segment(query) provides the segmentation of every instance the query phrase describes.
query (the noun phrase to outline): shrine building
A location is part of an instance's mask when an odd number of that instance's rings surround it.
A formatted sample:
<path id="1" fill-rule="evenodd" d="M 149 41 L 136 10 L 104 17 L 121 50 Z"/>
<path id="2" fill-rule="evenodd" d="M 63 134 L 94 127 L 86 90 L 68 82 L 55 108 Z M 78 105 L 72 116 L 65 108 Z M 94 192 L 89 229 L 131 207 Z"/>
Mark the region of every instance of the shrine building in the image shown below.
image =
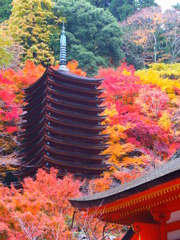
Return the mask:
<path id="1" fill-rule="evenodd" d="M 106 116 L 101 115 L 105 108 L 102 104 L 104 99 L 99 96 L 104 92 L 99 87 L 104 79 L 99 79 L 83 77 L 70 73 L 66 66 L 66 40 L 64 23 L 60 43 L 60 68 L 56 71 L 49 66 L 41 78 L 25 90 L 25 104 L 21 118 L 21 134 L 20 132 L 21 144 L 19 154 L 20 163 L 19 166 L 22 169 L 13 174 L 20 179 L 27 176 L 33 176 L 39 167 L 55 167 L 59 169 L 59 176 L 64 175 L 68 172 L 73 173 L 78 176 L 90 178 L 98 176 L 109 167 L 106 163 L 108 156 L 101 153 L 107 148 L 106 142 L 109 136 L 101 133 L 108 126 L 100 124 L 105 120 Z"/>
<path id="2" fill-rule="evenodd" d="M 70 199 L 71 205 L 80 210 L 84 210 L 88 208 L 88 212 L 94 216 L 106 222 L 117 223 L 130 226 L 130 229 L 124 237 L 123 240 L 180 240 L 180 154 L 174 159 L 170 160 L 166 163 L 150 172 L 136 179 L 124 184 L 106 191 L 83 197 L 76 199 Z"/>

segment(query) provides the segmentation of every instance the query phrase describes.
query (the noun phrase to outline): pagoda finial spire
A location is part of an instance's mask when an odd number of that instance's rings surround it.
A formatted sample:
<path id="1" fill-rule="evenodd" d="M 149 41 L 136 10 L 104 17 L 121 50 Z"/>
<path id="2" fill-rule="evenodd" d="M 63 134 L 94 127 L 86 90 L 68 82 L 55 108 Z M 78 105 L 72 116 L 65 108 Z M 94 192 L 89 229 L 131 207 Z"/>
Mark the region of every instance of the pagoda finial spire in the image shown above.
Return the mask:
<path id="1" fill-rule="evenodd" d="M 60 66 L 59 70 L 68 71 L 70 70 L 66 67 L 66 40 L 65 31 L 64 22 L 63 20 L 62 34 L 61 32 L 60 43 Z"/>

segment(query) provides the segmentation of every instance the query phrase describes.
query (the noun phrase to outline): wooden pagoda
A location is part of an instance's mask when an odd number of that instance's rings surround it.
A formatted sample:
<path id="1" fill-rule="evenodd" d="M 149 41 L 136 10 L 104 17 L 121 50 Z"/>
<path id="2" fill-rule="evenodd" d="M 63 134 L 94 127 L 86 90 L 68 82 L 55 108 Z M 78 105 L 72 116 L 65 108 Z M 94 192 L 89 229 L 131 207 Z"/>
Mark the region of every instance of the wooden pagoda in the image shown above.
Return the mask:
<path id="1" fill-rule="evenodd" d="M 21 117 L 22 122 L 20 126 L 22 130 L 20 136 L 22 140 L 19 155 L 21 160 L 20 167 L 23 169 L 15 173 L 16 177 L 21 177 L 34 174 L 39 167 L 55 167 L 59 169 L 59 173 L 63 176 L 66 172 L 70 172 L 82 177 L 96 177 L 108 168 L 104 161 L 109 157 L 101 153 L 107 147 L 106 143 L 108 136 L 101 133 L 107 127 L 100 124 L 106 117 L 101 115 L 105 108 L 101 105 L 105 99 L 99 97 L 104 90 L 98 88 L 103 80 L 91 78 L 83 77 L 70 73 L 66 67 L 66 42 L 64 25 L 61 37 L 60 62 L 60 69 L 56 71 L 49 67 L 39 80 L 25 90 L 25 100 L 26 104 L 23 108 L 23 113 Z"/>
<path id="2" fill-rule="evenodd" d="M 174 159 L 173 159 L 151 172 L 130 182 L 104 192 L 95 194 L 77 199 L 71 199 L 70 201 L 73 206 L 81 210 L 89 208 L 88 212 L 104 221 L 109 222 L 132 226 L 123 239 L 124 240 L 180 240 L 180 155 Z"/>

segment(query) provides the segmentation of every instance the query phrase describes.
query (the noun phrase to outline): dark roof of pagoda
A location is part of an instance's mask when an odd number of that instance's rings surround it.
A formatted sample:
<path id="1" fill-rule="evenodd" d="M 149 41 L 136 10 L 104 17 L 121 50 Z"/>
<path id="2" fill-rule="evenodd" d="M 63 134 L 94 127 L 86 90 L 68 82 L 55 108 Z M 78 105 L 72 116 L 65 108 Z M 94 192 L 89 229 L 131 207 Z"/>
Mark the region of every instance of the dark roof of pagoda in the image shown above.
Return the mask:
<path id="1" fill-rule="evenodd" d="M 70 72 L 69 71 L 55 70 L 53 68 L 49 67 L 50 68 L 47 68 L 43 75 L 39 78 L 39 80 L 29 86 L 29 87 L 23 90 L 26 92 L 32 91 L 30 90 L 35 87 L 37 88 L 38 83 L 40 83 L 49 72 L 53 75 L 53 74 L 56 75 L 63 77 L 66 79 L 81 83 L 89 85 L 90 84 L 96 84 L 100 85 L 103 81 L 103 79 L 99 79 L 86 77 L 77 75 Z"/>
<path id="2" fill-rule="evenodd" d="M 51 68 L 50 68 L 53 72 L 61 76 L 67 77 L 69 79 L 74 79 L 78 81 L 81 81 L 82 83 L 82 80 L 88 82 L 86 83 L 101 82 L 104 80 L 102 78 L 100 79 L 86 77 L 77 75 L 72 73 L 68 71 L 61 71 L 57 70 L 57 71 Z"/>
<path id="3" fill-rule="evenodd" d="M 180 156 L 178 156 L 178 157 L 169 161 L 161 166 L 160 166 L 144 175 L 136 179 L 124 184 L 119 186 L 103 192 L 90 195 L 75 199 L 70 199 L 71 204 L 75 207 L 79 208 L 80 209 L 102 205 L 113 202 L 120 199 L 127 197 L 139 192 L 142 192 L 153 187 L 180 177 Z"/>

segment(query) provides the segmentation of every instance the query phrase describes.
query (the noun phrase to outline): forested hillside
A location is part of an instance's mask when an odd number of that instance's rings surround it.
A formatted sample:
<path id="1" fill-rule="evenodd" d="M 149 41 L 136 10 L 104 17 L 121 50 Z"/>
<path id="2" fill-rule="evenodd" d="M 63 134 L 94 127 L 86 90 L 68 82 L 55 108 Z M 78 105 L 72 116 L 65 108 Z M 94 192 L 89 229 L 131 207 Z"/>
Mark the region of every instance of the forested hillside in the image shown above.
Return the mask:
<path id="1" fill-rule="evenodd" d="M 13 56 L 20 59 L 22 65 L 26 60 L 30 60 L 38 64 L 43 64 L 45 67 L 49 65 L 58 63 L 59 55 L 59 39 L 62 19 L 66 24 L 68 47 L 67 51 L 69 60 L 75 59 L 79 62 L 79 66 L 90 75 L 94 75 L 100 67 L 117 67 L 120 62 L 124 61 L 138 69 L 146 67 L 151 63 L 161 62 L 168 63 L 179 62 L 180 58 L 179 41 L 179 10 L 178 5 L 171 9 L 163 13 L 154 1 L 149 1 L 145 0 L 141 1 L 130 1 L 126 0 L 122 1 L 117 0 L 107 1 L 89 1 L 81 0 L 77 1 L 73 0 L 65 1 L 43 1 L 33 0 L 30 4 L 23 0 L 9 2 L 0 0 L 1 12 L 1 25 L 0 29 L 1 33 L 0 41 L 1 47 L 0 52 L 1 56 L 0 67 L 4 68 L 11 66 L 10 63 L 15 62 Z M 19 61 L 12 67 L 15 68 L 19 66 Z M 113 9 L 117 10 L 114 13 Z"/>

